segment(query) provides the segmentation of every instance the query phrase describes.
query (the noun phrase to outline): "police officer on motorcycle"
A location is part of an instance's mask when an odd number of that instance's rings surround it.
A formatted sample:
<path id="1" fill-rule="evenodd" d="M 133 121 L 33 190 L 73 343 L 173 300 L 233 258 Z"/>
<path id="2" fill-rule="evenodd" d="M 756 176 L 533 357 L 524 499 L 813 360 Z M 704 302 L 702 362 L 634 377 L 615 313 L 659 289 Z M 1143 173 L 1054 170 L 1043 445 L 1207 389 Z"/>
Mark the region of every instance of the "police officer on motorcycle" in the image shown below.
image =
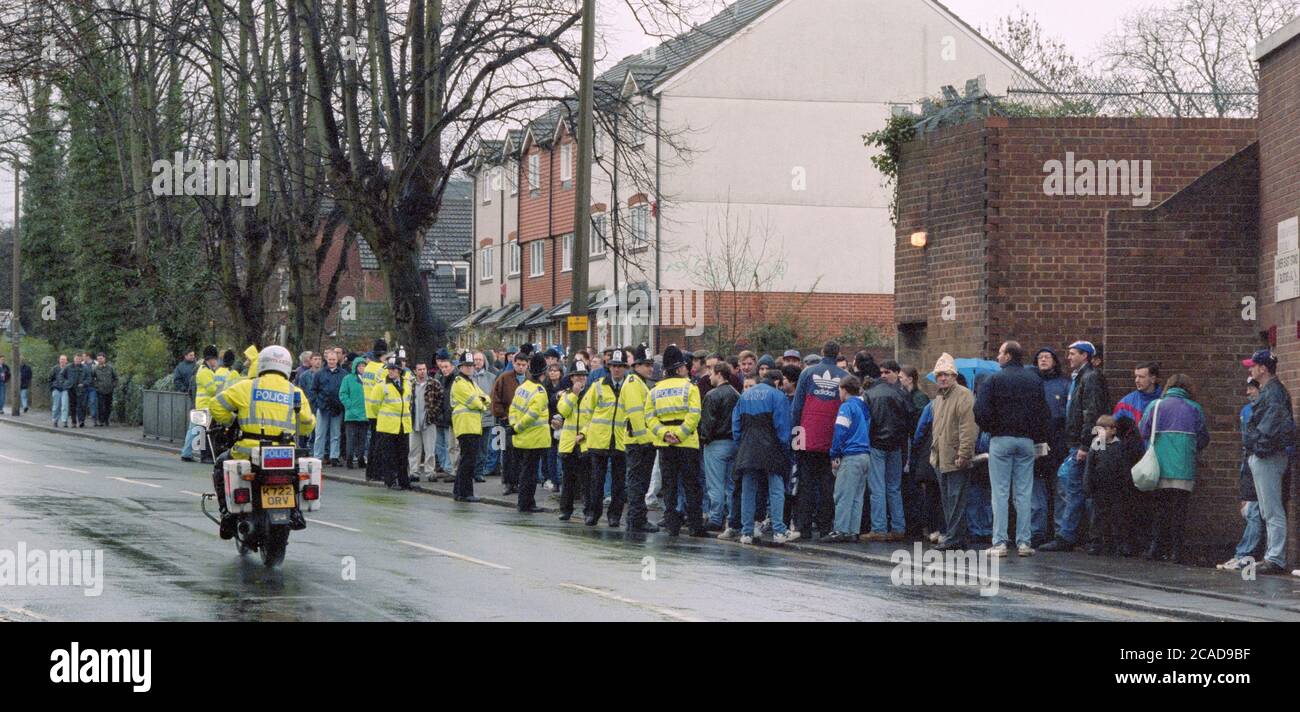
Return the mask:
<path id="1" fill-rule="evenodd" d="M 223 465 L 228 459 L 249 460 L 263 440 L 285 445 L 294 445 L 295 436 L 311 434 L 315 426 L 315 419 L 307 398 L 301 389 L 289 382 L 294 360 L 286 348 L 269 345 L 258 354 L 255 377 L 239 381 L 211 399 L 210 405 L 213 421 L 219 424 L 228 424 L 237 417 L 243 437 L 215 460 L 213 480 L 221 515 L 220 535 L 224 539 L 234 538 L 237 520 L 228 510 L 224 494 Z M 298 511 L 294 509 L 294 529 L 305 526 Z"/>

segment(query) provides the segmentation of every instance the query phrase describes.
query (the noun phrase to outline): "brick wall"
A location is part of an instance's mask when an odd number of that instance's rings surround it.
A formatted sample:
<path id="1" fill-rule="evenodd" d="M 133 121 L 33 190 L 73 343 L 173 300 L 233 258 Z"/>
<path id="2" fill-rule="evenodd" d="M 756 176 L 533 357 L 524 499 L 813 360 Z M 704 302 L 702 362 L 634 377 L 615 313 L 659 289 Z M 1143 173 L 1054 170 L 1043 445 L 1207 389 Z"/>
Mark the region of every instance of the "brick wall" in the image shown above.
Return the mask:
<path id="1" fill-rule="evenodd" d="M 1225 557 L 1240 536 L 1241 520 L 1238 510 L 1239 412 L 1244 402 L 1245 371 L 1237 363 L 1258 343 L 1257 323 L 1243 319 L 1242 297 L 1255 294 L 1257 278 L 1259 146 L 1253 144 L 1153 210 L 1114 210 L 1109 213 L 1105 228 L 1103 318 L 1106 349 L 1106 374 L 1114 400 L 1133 390 L 1132 370 L 1140 361 L 1159 360 L 1164 379 L 1178 372 L 1193 377 L 1194 397 L 1204 408 L 1212 444 L 1203 454 L 1189 514 L 1189 543 L 1205 564 Z"/>
<path id="2" fill-rule="evenodd" d="M 1066 345 L 1079 337 L 1103 342 L 1103 236 L 1106 211 L 1133 208 L 1133 196 L 1048 196 L 1044 192 L 1045 162 L 1064 159 L 1072 151 L 1078 160 L 1152 160 L 1151 204 L 1153 208 L 1256 140 L 1254 120 L 1188 119 L 1017 119 L 993 118 L 988 120 L 989 204 L 988 338 L 984 353 L 992 353 L 1001 341 L 1013 338 L 1034 349 L 1042 345 Z"/>
<path id="3" fill-rule="evenodd" d="M 1278 223 L 1300 215 L 1300 122 L 1300 40 L 1293 40 L 1260 60 L 1260 109 L 1259 132 L 1260 156 L 1260 227 L 1259 280 L 1260 330 L 1276 327 L 1279 364 L 1278 376 L 1294 396 L 1300 391 L 1300 339 L 1296 338 L 1300 323 L 1300 300 L 1291 300 L 1274 306 L 1274 261 L 1277 251 Z M 1300 498 L 1300 478 L 1292 477 L 1291 505 L 1288 520 L 1291 524 L 1289 543 L 1291 561 L 1300 560 L 1300 547 L 1295 524 L 1300 517 L 1297 502 Z"/>
<path id="4" fill-rule="evenodd" d="M 899 178 L 899 219 L 896 249 L 895 321 L 899 324 L 926 323 L 925 346 L 903 356 L 919 364 L 932 364 L 942 352 L 969 357 L 983 352 L 986 341 L 986 191 L 987 179 L 986 150 L 987 132 L 982 122 L 971 122 L 936 132 L 905 147 Z M 946 321 L 941 316 L 943 298 L 952 297 L 956 302 L 956 320 Z M 927 232 L 928 246 L 923 249 L 911 246 L 910 236 L 919 230 Z"/>
<path id="5" fill-rule="evenodd" d="M 562 183 L 560 161 L 562 146 L 574 143 L 572 137 L 562 128 L 562 134 L 554 144 L 542 148 L 534 144 L 529 146 L 521 163 L 519 221 L 519 238 L 522 250 L 521 261 L 521 304 L 525 307 L 540 305 L 548 308 L 571 295 L 571 273 L 560 271 L 560 236 L 574 231 L 575 190 L 572 178 L 568 183 Z M 544 275 L 530 278 L 532 259 L 530 242 L 544 240 Z M 535 194 L 528 189 L 528 155 L 540 155 L 540 188 Z M 576 158 L 577 152 L 575 148 L 570 155 Z"/>

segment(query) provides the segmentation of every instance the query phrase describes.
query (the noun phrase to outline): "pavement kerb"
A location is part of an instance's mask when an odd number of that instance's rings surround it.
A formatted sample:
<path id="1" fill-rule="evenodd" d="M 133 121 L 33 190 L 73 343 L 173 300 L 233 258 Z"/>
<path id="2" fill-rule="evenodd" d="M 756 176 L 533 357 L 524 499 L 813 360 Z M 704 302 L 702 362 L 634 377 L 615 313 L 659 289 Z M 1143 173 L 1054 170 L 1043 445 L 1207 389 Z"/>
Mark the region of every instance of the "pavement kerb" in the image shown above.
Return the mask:
<path id="1" fill-rule="evenodd" d="M 1232 619 L 1226 616 L 1193 609 L 1165 607 L 1138 600 L 1085 592 L 1000 576 L 998 582 L 999 586 L 1078 601 L 1182 618 L 1189 620 L 1218 622 Z M 840 545 L 822 545 L 794 542 L 780 547 L 764 547 L 778 551 L 784 549 L 814 556 L 894 568 L 897 564 L 888 556 L 849 550 Z M 30 429 L 137 447 L 175 454 L 180 450 L 176 446 L 102 435 L 92 432 L 81 432 L 77 429 L 55 428 L 6 416 L 0 418 L 0 424 L 9 424 Z M 1213 598 L 1239 604 L 1252 604 L 1268 609 L 1269 605 L 1216 594 L 1144 582 L 1135 582 L 1115 577 L 1102 577 L 1109 580 L 1147 589 Z M 326 474 L 323 479 L 356 485 L 385 488 L 384 483 L 368 481 L 361 477 L 333 474 Z M 511 508 L 516 508 L 516 501 L 492 496 L 480 496 L 482 503 Z M 413 484 L 410 491 L 422 494 L 451 498 L 451 493 Z M 543 513 L 558 513 L 556 508 L 542 506 Z M 1089 572 L 1074 572 L 1095 575 Z"/>

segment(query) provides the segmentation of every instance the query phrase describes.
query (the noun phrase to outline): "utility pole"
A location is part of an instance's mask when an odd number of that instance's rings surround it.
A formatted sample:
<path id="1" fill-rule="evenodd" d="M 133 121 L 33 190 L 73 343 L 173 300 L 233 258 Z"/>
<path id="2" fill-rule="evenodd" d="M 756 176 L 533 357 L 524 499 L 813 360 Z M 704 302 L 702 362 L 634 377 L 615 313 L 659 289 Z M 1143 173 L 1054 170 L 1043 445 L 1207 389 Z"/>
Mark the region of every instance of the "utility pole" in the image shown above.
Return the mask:
<path id="1" fill-rule="evenodd" d="M 10 393 L 13 416 L 19 416 L 21 407 L 20 394 L 21 379 L 20 338 L 21 260 L 20 222 L 20 167 L 16 154 L 13 160 L 14 194 L 14 219 L 12 229 L 13 250 L 12 269 L 12 292 L 11 337 L 12 355 L 11 362 Z M 4 404 L 0 404 L 1 410 Z"/>
<path id="2" fill-rule="evenodd" d="M 579 93 L 578 137 L 577 141 L 578 157 L 577 175 L 573 256 L 572 298 L 570 312 L 570 324 L 576 316 L 585 324 L 588 316 L 588 273 L 591 224 L 591 185 L 593 157 L 594 88 L 595 0 L 583 0 L 581 63 Z M 569 330 L 570 342 L 570 365 L 578 351 L 586 347 L 589 324 L 583 329 Z"/>

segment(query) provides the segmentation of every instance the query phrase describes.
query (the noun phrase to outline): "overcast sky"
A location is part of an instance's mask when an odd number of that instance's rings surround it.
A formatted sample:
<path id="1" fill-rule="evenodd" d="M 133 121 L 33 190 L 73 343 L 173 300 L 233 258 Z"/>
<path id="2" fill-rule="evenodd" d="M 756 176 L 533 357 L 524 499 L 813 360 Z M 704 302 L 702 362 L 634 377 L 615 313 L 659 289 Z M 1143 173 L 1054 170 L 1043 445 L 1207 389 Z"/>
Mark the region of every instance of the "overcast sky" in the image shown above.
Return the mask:
<path id="1" fill-rule="evenodd" d="M 999 18 L 1015 12 L 1021 6 L 1038 17 L 1046 32 L 1061 39 L 1078 56 L 1085 57 L 1091 54 L 1101 39 L 1114 29 L 1123 16 L 1144 6 L 1169 4 L 1175 0 L 1088 0 L 1084 4 L 1059 0 L 943 0 L 950 9 L 976 28 L 983 29 L 994 25 Z M 598 17 L 599 35 L 605 42 L 606 54 L 601 58 L 600 69 L 606 68 L 625 56 L 641 51 L 658 42 L 643 33 L 627 8 L 625 0 L 602 0 L 600 7 L 604 16 Z M 7 165 L 0 169 L 0 224 L 11 225 L 13 217 L 13 187 L 12 178 Z M 723 7 L 727 3 L 717 0 L 713 7 Z"/>

